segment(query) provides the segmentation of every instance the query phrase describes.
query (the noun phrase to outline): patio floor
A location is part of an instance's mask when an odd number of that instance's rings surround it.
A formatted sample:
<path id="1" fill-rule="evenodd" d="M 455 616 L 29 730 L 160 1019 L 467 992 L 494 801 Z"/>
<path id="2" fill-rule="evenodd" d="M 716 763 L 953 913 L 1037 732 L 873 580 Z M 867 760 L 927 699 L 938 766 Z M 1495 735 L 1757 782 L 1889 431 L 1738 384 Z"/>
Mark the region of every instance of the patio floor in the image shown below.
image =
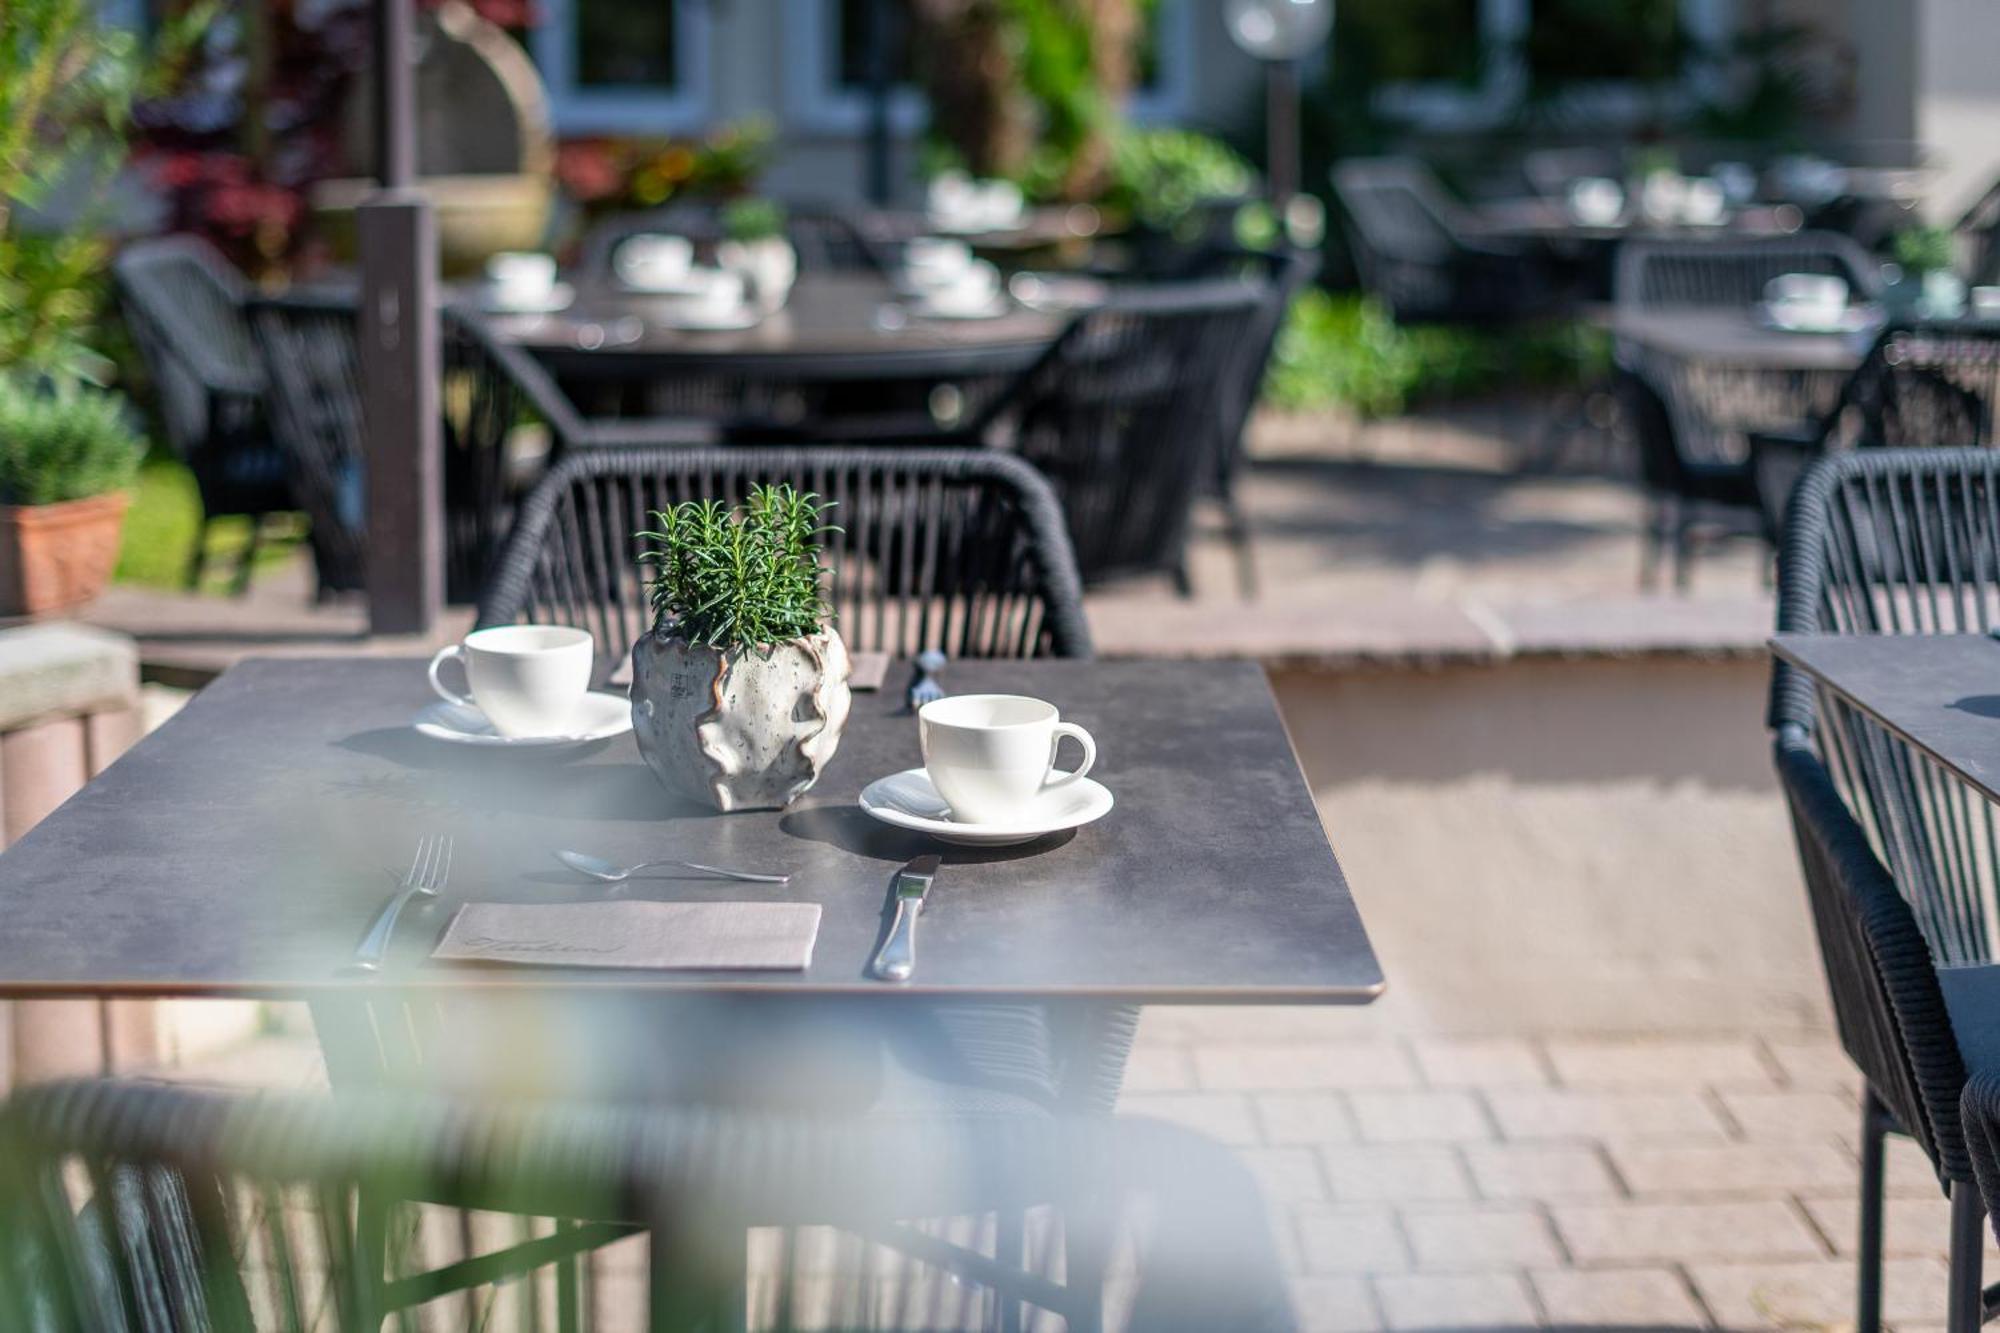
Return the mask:
<path id="1" fill-rule="evenodd" d="M 1122 1108 L 1184 1122 L 1237 1147 L 1263 1180 L 1304 1328 L 1316 1330 L 1560 1327 L 1772 1328 L 1842 1326 L 1852 1321 L 1857 1112 L 1855 1075 L 1831 1038 L 1791 1010 L 1760 1023 L 1689 1034 L 1595 1032 L 1588 1015 L 1554 1031 L 1528 1022 L 1470 1037 L 1393 985 L 1400 959 L 1385 952 L 1392 993 L 1370 1009 L 1160 1009 L 1147 1012 Z M 1291 662 L 1482 660 L 1529 652 L 1756 654 L 1772 620 L 1759 552 L 1735 547 L 1701 563 L 1692 597 L 1637 592 L 1639 503 L 1627 485 L 1595 478 L 1515 476 L 1508 466 L 1531 419 L 1472 412 L 1355 429 L 1318 422 L 1260 422 L 1257 466 L 1243 492 L 1257 530 L 1261 597 L 1241 600 L 1228 547 L 1206 531 L 1194 550 L 1195 599 L 1146 583 L 1092 595 L 1090 611 L 1101 651 L 1247 654 Z M 360 645 L 354 608 L 306 609 L 298 581 L 271 580 L 246 602 L 140 597 L 121 589 L 96 617 L 140 634 L 154 660 Z M 1891 1146 L 1887 1318 L 1902 1330 L 1943 1323 L 1946 1204 L 1922 1155 L 1906 1141 Z M 296 1028 L 183 1066 L 177 1075 L 290 1085 L 320 1078 L 311 1036 Z M 1363 904 L 1385 938 L 1418 938 L 1423 906 L 1378 885 Z"/>

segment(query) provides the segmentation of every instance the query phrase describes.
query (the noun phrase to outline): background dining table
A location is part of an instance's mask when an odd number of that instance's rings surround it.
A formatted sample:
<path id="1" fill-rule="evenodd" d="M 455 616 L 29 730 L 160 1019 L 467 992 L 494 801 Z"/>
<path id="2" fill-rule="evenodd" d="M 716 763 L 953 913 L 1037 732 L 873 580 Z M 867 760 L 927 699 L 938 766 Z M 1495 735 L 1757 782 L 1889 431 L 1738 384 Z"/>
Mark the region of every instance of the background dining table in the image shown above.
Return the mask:
<path id="1" fill-rule="evenodd" d="M 0 996 L 308 996 L 359 990 L 608 989 L 613 991 L 1088 1000 L 1099 1003 L 1363 1003 L 1383 989 L 1381 971 L 1260 669 L 1253 664 L 1152 661 L 952 662 L 945 675 L 951 690 L 1022 692 L 1050 699 L 1100 742 L 1099 777 L 1118 802 L 1103 821 L 1014 848 L 953 847 L 873 821 L 856 803 L 865 782 L 919 764 L 916 726 L 897 689 L 857 694 L 839 751 L 816 788 L 788 810 L 719 815 L 672 798 L 640 760 L 630 734 L 565 754 L 463 747 L 416 734 L 411 719 L 432 697 L 417 659 L 252 659 L 232 668 L 0 858 Z M 792 875 L 784 888 L 666 873 L 627 885 L 629 897 L 678 901 L 816 901 L 824 913 L 810 967 L 801 972 L 637 971 L 447 965 L 426 960 L 453 907 L 464 901 L 586 902 L 604 894 L 551 859 L 557 849 L 577 849 L 624 864 L 668 856 Z M 424 834 L 451 834 L 457 853 L 444 901 L 407 916 L 383 976 L 357 979 L 342 966 Z M 872 980 L 866 968 L 887 924 L 893 872 L 927 850 L 945 858 L 921 922 L 915 978 L 903 987 Z"/>

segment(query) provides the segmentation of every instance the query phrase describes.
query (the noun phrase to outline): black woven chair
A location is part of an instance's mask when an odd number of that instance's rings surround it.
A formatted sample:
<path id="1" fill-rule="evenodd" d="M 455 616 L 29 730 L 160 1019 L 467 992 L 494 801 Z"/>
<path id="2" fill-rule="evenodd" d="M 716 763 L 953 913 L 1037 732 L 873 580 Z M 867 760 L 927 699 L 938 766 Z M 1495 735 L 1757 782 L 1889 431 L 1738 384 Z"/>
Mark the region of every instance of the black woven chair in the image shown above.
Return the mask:
<path id="1" fill-rule="evenodd" d="M 1235 350 L 1220 405 L 1221 426 L 1210 491 L 1222 508 L 1225 532 L 1236 556 L 1240 594 L 1248 599 L 1257 593 L 1252 529 L 1236 490 L 1245 464 L 1245 436 L 1259 401 L 1270 359 L 1294 299 L 1319 275 L 1320 257 L 1315 251 L 1289 248 L 1274 252 L 1219 251 L 1204 260 L 1195 275 L 1209 278 L 1229 273 L 1251 281 L 1258 289 L 1257 312 L 1245 336 Z"/>
<path id="2" fill-rule="evenodd" d="M 1959 251 L 1958 270 L 1972 286 L 2000 283 L 2000 181 L 1996 181 L 1966 212 L 1955 225 Z"/>
<path id="3" fill-rule="evenodd" d="M 556 467 L 522 507 L 516 530 L 479 604 L 480 625 L 531 622 L 571 624 L 590 630 L 598 641 L 600 676 L 617 668 L 651 621 L 633 534 L 647 527 L 646 514 L 684 500 L 741 498 L 755 482 L 787 482 L 835 502 L 827 542 L 828 596 L 849 649 L 905 656 L 936 648 L 956 657 L 1088 657 L 1091 650 L 1073 558 L 1058 506 L 1043 480 L 1020 461 L 991 451 L 815 448 L 606 449 L 578 450 Z"/>
<path id="4" fill-rule="evenodd" d="M 1966 1331 L 1980 1323 L 1980 1227 L 1974 1168 L 1958 1115 L 1965 1074 L 1935 975 L 1938 965 L 1991 958 L 1986 922 L 1994 887 L 1992 816 L 1982 797 L 1921 757 L 1878 724 L 1781 662 L 1774 670 L 1769 720 L 1776 734 L 1776 762 L 1789 801 L 1841 1040 L 1863 1075 L 1859 1328 L 1880 1327 L 1883 1138 L 1891 1130 L 1909 1134 L 1926 1151 L 1952 1201 L 1951 1326 Z M 1780 563 L 1779 631 L 1830 634 L 1982 633 L 2000 622 L 2000 458 L 1988 450 L 1865 450 L 1827 457 L 1807 471 L 1792 499 Z"/>
<path id="5" fill-rule="evenodd" d="M 1350 248 L 1364 288 L 1387 306 L 1398 322 L 1510 322 L 1553 314 L 1568 304 L 1563 282 L 1531 247 L 1479 237 L 1469 218 L 1423 163 L 1411 158 L 1347 158 L 1333 168 L 1333 186 L 1347 219 Z"/>
<path id="6" fill-rule="evenodd" d="M 1793 432 L 1763 431 L 1749 435 L 1758 498 L 1775 530 L 1793 486 L 1810 462 L 1824 454 L 1852 448 L 1989 447 L 1995 443 L 1995 408 L 2000 405 L 2000 329 L 1971 324 L 1931 325 L 1894 323 L 1884 328 L 1826 416 Z"/>
<path id="7" fill-rule="evenodd" d="M 122 315 L 146 367 L 165 441 L 194 474 L 203 514 L 187 573 L 188 586 L 198 585 L 204 569 L 209 524 L 217 517 L 241 515 L 249 519 L 250 535 L 236 572 L 236 591 L 247 590 L 265 516 L 295 508 L 282 453 L 271 438 L 264 411 L 265 377 L 245 315 L 246 290 L 240 277 L 217 251 L 197 237 L 179 236 L 134 242 L 121 249 L 112 267 Z"/>
<path id="8" fill-rule="evenodd" d="M 687 422 L 637 419 L 586 424 L 533 359 L 493 337 L 477 314 L 449 308 L 442 313 L 443 379 L 441 385 L 447 594 L 453 601 L 470 602 L 482 586 L 511 522 L 515 497 L 533 483 L 547 462 L 580 445 L 700 443 L 712 438 L 710 430 Z M 359 374 L 356 309 L 350 297 L 306 294 L 255 301 L 251 317 L 269 377 L 273 424 L 289 465 L 295 491 L 310 520 L 320 596 L 361 588 L 367 528 L 362 442 L 365 425 Z"/>
<path id="9" fill-rule="evenodd" d="M 1009 449 L 1036 466 L 1060 499 L 1085 585 L 1125 576 L 1165 572 L 1187 593 L 1186 549 L 1194 500 L 1217 485 L 1242 424 L 1231 415 L 1247 413 L 1242 383 L 1249 373 L 1245 348 L 1260 334 L 1260 318 L 1268 313 L 1272 283 L 1232 278 L 1120 288 L 1106 304 L 1084 313 L 959 440 Z"/>
<path id="10" fill-rule="evenodd" d="M 989 1208 L 1051 1207 L 1050 1233 L 1075 1216 L 1110 1219 L 1137 1247 L 1128 1327 L 1152 1330 L 1279 1330 L 1293 1327 L 1254 1182 L 1227 1153 L 1193 1133 L 1146 1121 L 1006 1119 L 882 1123 L 575 1107 L 522 1110 L 409 1097 L 248 1095 L 133 1082 L 44 1085 L 15 1095 L 0 1123 L 0 1323 L 36 1333 L 122 1333 L 379 1328 L 541 1328 L 550 1309 L 557 1328 L 696 1330 L 1016 1327 L 1023 1304 L 1094 1329 L 1104 1297 L 1101 1267 L 1050 1281 L 1033 1260 L 921 1221 Z M 856 1234 L 854 1243 L 749 1257 L 746 1228 L 826 1224 Z M 491 1249 L 493 1232 L 533 1217 L 599 1220 L 545 1223 L 505 1252 Z M 625 1267 L 601 1247 L 644 1231 Z"/>
<path id="11" fill-rule="evenodd" d="M 1695 362 L 1622 341 L 1615 350 L 1620 398 L 1636 442 L 1648 507 L 1641 581 L 1651 584 L 1669 564 L 1676 587 L 1689 585 L 1697 538 L 1742 537 L 1765 540 L 1772 536 L 1760 501 L 1748 437 L 1752 431 L 1789 428 L 1828 412 L 1846 377 L 1838 374 Z M 1862 300 L 1880 293 L 1877 267 L 1846 237 L 1808 233 L 1776 240 L 1737 244 L 1712 241 L 1627 244 L 1619 258 L 1614 301 L 1621 317 L 1662 309 L 1747 309 L 1759 301 L 1770 279 L 1792 272 L 1842 276 Z"/>

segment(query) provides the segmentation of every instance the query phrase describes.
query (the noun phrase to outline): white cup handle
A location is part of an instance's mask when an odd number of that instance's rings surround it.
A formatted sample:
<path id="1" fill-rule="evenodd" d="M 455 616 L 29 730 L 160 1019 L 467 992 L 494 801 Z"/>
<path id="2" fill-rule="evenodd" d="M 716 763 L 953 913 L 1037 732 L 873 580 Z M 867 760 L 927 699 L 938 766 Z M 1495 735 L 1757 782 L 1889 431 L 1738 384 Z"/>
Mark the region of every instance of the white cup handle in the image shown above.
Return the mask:
<path id="1" fill-rule="evenodd" d="M 440 679 L 440 669 L 446 661 L 457 659 L 463 668 L 465 664 L 465 650 L 462 644 L 454 644 L 441 649 L 431 660 L 428 670 L 429 681 L 434 691 L 447 702 L 467 707 L 477 707 L 471 696 L 456 693 L 447 688 Z"/>
<path id="2" fill-rule="evenodd" d="M 1046 792 L 1068 785 L 1086 776 L 1096 762 L 1097 750 L 1093 737 L 1082 727 L 1067 722 L 1057 722 L 1054 726 L 1049 772 L 1041 789 Z M 1061 741 L 1065 736 L 1074 738 L 1081 744 L 1084 754 L 1082 763 L 1077 769 L 1068 772 L 1056 771 L 1055 765 Z"/>

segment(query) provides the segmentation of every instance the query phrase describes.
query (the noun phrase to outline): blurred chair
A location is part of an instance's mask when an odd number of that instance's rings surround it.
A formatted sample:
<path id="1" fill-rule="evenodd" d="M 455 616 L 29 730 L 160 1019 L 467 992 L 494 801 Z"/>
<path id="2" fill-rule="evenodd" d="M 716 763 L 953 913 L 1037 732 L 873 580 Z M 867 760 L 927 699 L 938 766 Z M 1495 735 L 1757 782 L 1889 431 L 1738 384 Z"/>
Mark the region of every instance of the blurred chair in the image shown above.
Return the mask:
<path id="1" fill-rule="evenodd" d="M 1194 1133 L 1147 1121 L 1008 1118 L 871 1122 L 574 1106 L 526 1109 L 393 1095 L 319 1097 L 229 1093 L 135 1082 L 49 1084 L 15 1095 L 0 1123 L 0 1323 L 36 1333 L 166 1333 L 170 1330 L 380 1329 L 391 1316 L 407 1329 L 541 1328 L 550 1309 L 556 1328 L 694 1330 L 1018 1327 L 1023 1308 L 1048 1311 L 1073 1328 L 1098 1328 L 1106 1305 L 1119 1326 L 1147 1330 L 1284 1330 L 1294 1327 L 1255 1182 L 1228 1153 Z M 1088 1217 L 1133 1251 L 1129 1297 L 1092 1264 L 1071 1269 L 1063 1283 L 1041 1276 L 1039 1255 L 994 1253 L 989 1237 L 942 1230 L 925 1220 L 990 1209 L 1041 1211 L 1047 1246 L 1073 1217 Z M 864 1239 L 812 1252 L 745 1245 L 749 1228 L 831 1225 Z M 491 1238 L 533 1218 L 560 1219 L 499 1252 Z M 638 1249 L 621 1270 L 611 1246 L 628 1234 Z"/>
<path id="2" fill-rule="evenodd" d="M 688 444 L 712 438 L 706 429 L 676 421 L 584 422 L 533 358 L 491 336 L 481 318 L 466 310 L 448 309 L 441 313 L 444 375 L 441 390 L 447 596 L 462 603 L 474 599 L 508 529 L 516 496 L 530 486 L 548 461 L 579 445 L 633 443 Z M 274 431 L 285 453 L 300 505 L 308 512 L 320 596 L 361 588 L 367 528 L 363 404 L 359 375 L 356 307 L 349 296 L 299 295 L 255 301 L 251 318 L 268 373 Z"/>
<path id="3" fill-rule="evenodd" d="M 1085 586 L 1121 576 L 1166 572 L 1185 596 L 1191 590 L 1185 560 L 1192 509 L 1198 496 L 1217 487 L 1248 410 L 1243 383 L 1250 374 L 1248 349 L 1272 311 L 1273 283 L 1226 277 L 1193 282 L 1135 285 L 1117 290 L 1106 304 L 1081 313 L 1062 336 L 959 439 L 1012 450 L 1047 477 L 1061 503 Z"/>
<path id="4" fill-rule="evenodd" d="M 601 674 L 619 666 L 652 619 L 633 535 L 645 527 L 647 513 L 687 500 L 740 500 L 754 483 L 788 483 L 834 502 L 826 544 L 828 596 L 849 649 L 905 656 L 936 648 L 958 658 L 1087 657 L 1092 654 L 1076 568 L 1060 510 L 1046 483 L 1021 461 L 995 452 L 814 446 L 677 450 L 611 449 L 573 452 L 524 503 L 512 538 L 480 601 L 480 625 L 528 622 L 569 624 L 589 629 L 598 641 Z"/>
<path id="5" fill-rule="evenodd" d="M 1333 168 L 1333 186 L 1347 217 L 1350 246 L 1364 288 L 1388 307 L 1398 322 L 1508 322 L 1556 313 L 1567 304 L 1562 282 L 1532 247 L 1478 237 L 1473 221 L 1424 164 L 1410 157 L 1344 159 Z"/>
<path id="6" fill-rule="evenodd" d="M 1222 508 L 1226 536 L 1236 556 L 1240 594 L 1247 599 L 1257 594 L 1252 525 L 1238 500 L 1237 487 L 1245 462 L 1246 434 L 1261 397 L 1269 362 L 1293 302 L 1319 274 L 1321 256 L 1315 251 L 1289 247 L 1264 253 L 1243 250 L 1217 251 L 1192 276 L 1211 278 L 1233 273 L 1256 284 L 1259 294 L 1255 318 L 1241 342 L 1234 349 L 1220 404 L 1220 435 L 1209 492 Z"/>
<path id="7" fill-rule="evenodd" d="M 1648 502 L 1642 582 L 1652 583 L 1662 567 L 1670 565 L 1676 588 L 1688 587 L 1697 536 L 1768 538 L 1747 433 L 1817 418 L 1837 394 L 1843 377 L 1821 372 L 1691 361 L 1621 340 L 1615 350 L 1620 396 L 1638 446 L 1641 476 Z M 1647 312 L 1711 308 L 1750 311 L 1771 279 L 1790 272 L 1842 276 L 1860 299 L 1873 299 L 1880 291 L 1879 272 L 1867 255 L 1845 237 L 1804 233 L 1779 240 L 1738 243 L 1708 240 L 1627 244 L 1620 253 L 1615 288 L 1616 315 L 1639 323 Z"/>
<path id="8" fill-rule="evenodd" d="M 1909 1134 L 1927 1154 L 1951 1203 L 1951 1327 L 1969 1331 L 1980 1323 L 1980 1218 L 1973 1168 L 1958 1113 L 1965 1072 L 1937 981 L 1939 965 L 1993 959 L 1996 860 L 1986 800 L 1877 724 L 1781 662 L 1774 667 L 1769 717 L 1777 767 L 1789 803 L 1841 1041 L 1866 1081 L 1862 1099 L 1859 1329 L 1880 1327 L 1884 1138 L 1891 1131 Z M 2000 456 L 1985 450 L 1864 450 L 1824 458 L 1808 471 L 1792 498 L 1781 555 L 1778 630 L 1784 633 L 1857 634 L 1979 633 L 2000 624 L 2000 533 L 1991 518 L 2000 502 Z"/>
<path id="9" fill-rule="evenodd" d="M 1989 285 L 2000 283 L 2000 181 L 1996 181 L 1967 211 L 1954 226 L 1960 252 L 1959 269 L 1969 285 Z"/>
<path id="10" fill-rule="evenodd" d="M 204 567 L 209 526 L 216 517 L 242 515 L 249 519 L 250 534 L 236 571 L 236 592 L 248 588 L 265 516 L 295 508 L 282 453 L 271 438 L 264 411 L 265 377 L 245 315 L 246 286 L 225 258 L 199 237 L 178 236 L 134 242 L 121 249 L 112 268 L 123 318 L 146 365 L 166 443 L 193 473 L 203 510 L 187 574 L 188 586 L 198 586 Z"/>
<path id="11" fill-rule="evenodd" d="M 1838 403 L 1821 419 L 1792 432 L 1762 431 L 1749 435 L 1755 481 L 1761 504 L 1775 533 L 1782 521 L 1787 497 L 1806 467 L 1821 454 L 1859 447 L 1909 448 L 1946 446 L 1991 447 L 1995 442 L 1995 408 L 2000 405 L 2000 328 L 1967 324 L 1936 326 L 1890 324 L 1879 334 L 1864 360 L 1842 388 Z"/>

